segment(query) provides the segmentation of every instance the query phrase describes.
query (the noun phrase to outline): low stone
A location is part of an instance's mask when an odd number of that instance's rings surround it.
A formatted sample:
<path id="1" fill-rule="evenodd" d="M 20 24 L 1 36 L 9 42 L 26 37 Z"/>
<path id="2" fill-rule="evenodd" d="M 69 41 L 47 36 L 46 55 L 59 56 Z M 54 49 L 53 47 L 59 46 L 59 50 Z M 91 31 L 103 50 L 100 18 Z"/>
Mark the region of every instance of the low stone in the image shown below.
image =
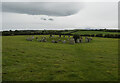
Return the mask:
<path id="1" fill-rule="evenodd" d="M 38 37 L 35 38 L 38 39 Z"/>
<path id="2" fill-rule="evenodd" d="M 52 43 L 55 43 L 55 40 L 52 40 Z"/>
<path id="3" fill-rule="evenodd" d="M 60 41 L 61 41 L 61 39 L 57 40 Z"/>
<path id="4" fill-rule="evenodd" d="M 71 44 L 75 44 L 75 42 L 73 38 L 71 38 L 69 42 Z"/>
<path id="5" fill-rule="evenodd" d="M 34 39 L 34 36 L 32 36 L 32 39 Z"/>
<path id="6" fill-rule="evenodd" d="M 44 38 L 43 37 L 42 42 L 46 42 L 48 41 Z"/>
<path id="7" fill-rule="evenodd" d="M 39 39 L 38 42 L 41 42 L 41 39 Z"/>
<path id="8" fill-rule="evenodd" d="M 58 43 L 58 41 L 53 42 L 56 43 Z"/>
<path id="9" fill-rule="evenodd" d="M 66 43 L 66 40 L 61 41 L 64 43 Z"/>
<path id="10" fill-rule="evenodd" d="M 81 44 L 83 41 L 83 39 L 81 37 L 79 41 L 80 41 Z"/>
<path id="11" fill-rule="evenodd" d="M 85 38 L 85 42 L 87 43 L 88 42 L 88 38 L 86 36 Z"/>
<path id="12" fill-rule="evenodd" d="M 32 39 L 30 38 L 25 39 L 28 41 L 32 41 Z"/>
<path id="13" fill-rule="evenodd" d="M 78 39 L 77 38 L 76 43 L 80 43 L 80 40 Z"/>

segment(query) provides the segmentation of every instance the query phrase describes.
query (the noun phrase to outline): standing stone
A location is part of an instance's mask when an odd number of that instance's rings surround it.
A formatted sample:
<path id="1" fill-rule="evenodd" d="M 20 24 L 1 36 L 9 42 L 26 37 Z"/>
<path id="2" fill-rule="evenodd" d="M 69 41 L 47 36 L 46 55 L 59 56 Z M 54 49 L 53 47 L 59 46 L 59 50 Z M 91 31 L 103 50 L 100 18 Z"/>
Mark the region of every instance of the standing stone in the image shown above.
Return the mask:
<path id="1" fill-rule="evenodd" d="M 66 43 L 66 40 L 61 41 L 64 43 Z"/>
<path id="2" fill-rule="evenodd" d="M 53 42 L 56 43 L 58 43 L 58 41 Z"/>
<path id="3" fill-rule="evenodd" d="M 61 37 L 61 35 L 58 36 Z"/>
<path id="4" fill-rule="evenodd" d="M 38 38 L 39 37 L 36 37 L 36 41 Z"/>
<path id="5" fill-rule="evenodd" d="M 67 36 L 70 38 L 70 35 Z"/>
<path id="6" fill-rule="evenodd" d="M 52 34 L 50 34 L 50 39 L 52 36 Z"/>
<path id="7" fill-rule="evenodd" d="M 88 38 L 86 36 L 85 38 L 85 42 L 87 43 L 88 42 Z"/>
<path id="8" fill-rule="evenodd" d="M 80 40 L 78 39 L 77 38 L 76 43 L 80 43 Z"/>
<path id="9" fill-rule="evenodd" d="M 38 42 L 41 42 L 43 40 L 39 39 Z"/>
<path id="10" fill-rule="evenodd" d="M 55 40 L 52 40 L 52 43 L 55 43 Z"/>
<path id="11" fill-rule="evenodd" d="M 45 39 L 46 39 L 46 37 L 42 37 Z"/>
<path id="12" fill-rule="evenodd" d="M 92 37 L 89 38 L 91 42 L 92 38 Z"/>
<path id="13" fill-rule="evenodd" d="M 28 38 L 25 40 L 29 41 L 32 41 L 32 38 Z"/>
<path id="14" fill-rule="evenodd" d="M 69 42 L 71 44 L 75 44 L 75 43 L 74 39 L 71 38 Z"/>
<path id="15" fill-rule="evenodd" d="M 88 38 L 88 42 L 90 42 L 90 38 Z"/>
<path id="16" fill-rule="evenodd" d="M 57 40 L 60 41 L 61 41 L 61 39 Z"/>
<path id="17" fill-rule="evenodd" d="M 65 34 L 63 37 L 65 38 Z"/>
<path id="18" fill-rule="evenodd" d="M 43 37 L 42 42 L 46 42 L 48 41 L 44 38 Z"/>
<path id="19" fill-rule="evenodd" d="M 34 36 L 32 36 L 32 39 L 34 39 Z"/>
<path id="20" fill-rule="evenodd" d="M 82 43 L 83 42 L 83 38 L 80 38 L 80 43 Z"/>

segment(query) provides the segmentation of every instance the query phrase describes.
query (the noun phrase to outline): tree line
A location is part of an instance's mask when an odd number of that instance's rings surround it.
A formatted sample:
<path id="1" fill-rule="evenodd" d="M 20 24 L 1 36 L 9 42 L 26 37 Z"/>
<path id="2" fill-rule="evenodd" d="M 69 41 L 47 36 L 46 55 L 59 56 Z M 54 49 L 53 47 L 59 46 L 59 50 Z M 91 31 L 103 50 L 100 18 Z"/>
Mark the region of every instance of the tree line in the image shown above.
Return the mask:
<path id="1" fill-rule="evenodd" d="M 92 30 L 79 30 L 75 29 L 77 30 L 19 30 L 11 31 L 13 30 L 6 31 L 2 31 L 2 35 L 4 36 L 8 36 L 21 35 L 74 35 L 72 33 L 79 31 L 99 31 L 110 32 L 114 32 L 119 33 L 120 31 L 120 30 L 110 30 L 106 29 Z M 81 34 L 83 35 L 79 35 L 82 36 L 97 37 L 112 38 L 120 38 L 120 34 Z"/>

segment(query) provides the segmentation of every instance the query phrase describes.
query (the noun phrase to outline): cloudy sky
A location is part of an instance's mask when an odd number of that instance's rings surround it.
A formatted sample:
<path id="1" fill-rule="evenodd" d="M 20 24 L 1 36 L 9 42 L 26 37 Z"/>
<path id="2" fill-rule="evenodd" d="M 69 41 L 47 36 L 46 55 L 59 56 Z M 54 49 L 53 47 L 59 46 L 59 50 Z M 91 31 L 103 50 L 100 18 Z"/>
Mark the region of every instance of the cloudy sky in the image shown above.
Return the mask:
<path id="1" fill-rule="evenodd" d="M 6 2 L 2 2 L 2 30 L 19 30 L 23 29 L 28 30 L 28 29 L 32 30 L 51 29 L 53 30 L 58 29 L 75 29 L 94 28 L 102 28 L 117 29 L 118 27 L 118 2 L 96 2 L 57 2 L 32 2 L 29 0 L 26 2 L 18 2 L 14 0 L 12 1 L 14 2 L 8 2 L 5 0 Z"/>

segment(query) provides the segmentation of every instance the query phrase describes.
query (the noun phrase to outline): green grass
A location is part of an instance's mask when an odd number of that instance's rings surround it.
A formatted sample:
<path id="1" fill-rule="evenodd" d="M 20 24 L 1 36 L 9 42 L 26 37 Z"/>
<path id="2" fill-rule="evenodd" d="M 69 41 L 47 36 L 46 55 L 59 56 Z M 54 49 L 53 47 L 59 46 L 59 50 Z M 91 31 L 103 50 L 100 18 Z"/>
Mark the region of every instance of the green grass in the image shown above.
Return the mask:
<path id="1" fill-rule="evenodd" d="M 3 81 L 113 81 L 118 80 L 118 39 L 106 38 L 96 38 L 94 37 L 92 41 L 89 43 L 83 43 L 72 45 L 68 44 L 56 43 L 51 43 L 50 39 L 46 42 L 29 41 L 25 41 L 28 36 L 3 36 L 2 41 L 3 41 L 2 54 L 3 60 L 2 58 L 3 70 Z M 63 40 L 67 38 L 62 38 Z M 41 38 L 41 36 L 38 37 Z"/>

